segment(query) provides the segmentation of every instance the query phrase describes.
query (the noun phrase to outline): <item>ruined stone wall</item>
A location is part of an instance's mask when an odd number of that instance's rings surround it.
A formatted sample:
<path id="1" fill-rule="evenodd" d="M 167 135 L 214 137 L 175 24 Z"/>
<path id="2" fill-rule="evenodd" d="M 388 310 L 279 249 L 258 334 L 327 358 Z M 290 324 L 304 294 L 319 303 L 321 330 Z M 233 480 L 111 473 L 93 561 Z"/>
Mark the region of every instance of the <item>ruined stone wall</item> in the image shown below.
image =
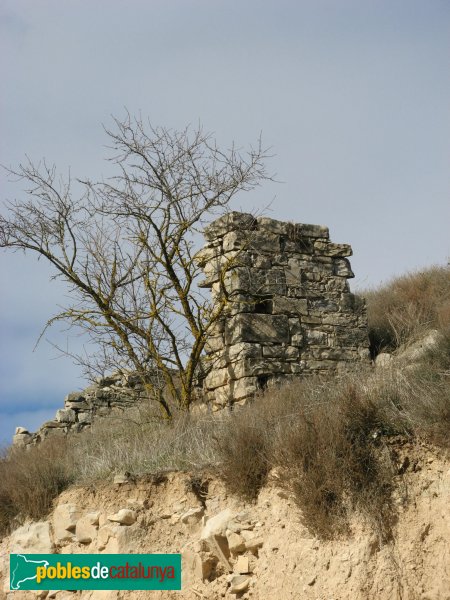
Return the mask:
<path id="1" fill-rule="evenodd" d="M 281 383 L 299 375 L 340 371 L 357 362 L 369 360 L 366 310 L 364 300 L 350 292 L 348 281 L 353 275 L 348 258 L 352 253 L 350 245 L 331 243 L 328 228 L 316 225 L 295 224 L 234 212 L 217 219 L 204 231 L 208 243 L 196 258 L 207 276 L 201 285 L 210 289 L 215 303 L 226 297 L 227 303 L 224 317 L 217 324 L 207 345 L 206 369 L 210 371 L 203 382 L 207 397 L 215 409 L 243 400 L 268 386 Z"/>
<path id="2" fill-rule="evenodd" d="M 215 220 L 205 231 L 206 247 L 197 254 L 196 260 L 205 271 L 205 279 L 200 285 L 211 290 L 214 303 L 226 298 L 225 312 L 208 339 L 204 367 L 203 396 L 214 410 L 242 401 L 268 386 L 285 382 L 299 375 L 339 371 L 356 362 L 369 360 L 366 312 L 364 301 L 350 292 L 347 279 L 353 277 L 348 258 L 352 252 L 349 245 L 330 243 L 328 228 L 316 225 L 295 224 L 234 212 Z M 116 374 L 102 379 L 81 392 L 74 392 L 65 397 L 64 408 L 57 411 L 54 419 L 44 423 L 34 435 L 22 427 L 17 428 L 14 443 L 21 446 L 37 443 L 46 438 L 80 431 L 91 426 L 92 419 L 118 417 L 145 397 L 143 386 L 133 374 L 125 375 Z"/>
<path id="3" fill-rule="evenodd" d="M 109 426 L 106 419 L 123 417 L 126 412 L 138 402 L 145 401 L 145 393 L 143 387 L 138 378 L 132 374 L 124 375 L 117 373 L 103 378 L 99 378 L 96 383 L 82 390 L 69 393 L 64 400 L 64 408 L 56 410 L 55 418 L 42 424 L 36 433 L 32 433 L 22 427 L 17 427 L 13 440 L 13 444 L 19 446 L 25 446 L 38 443 L 47 438 L 63 436 L 69 433 L 78 433 L 91 426 L 94 419 L 105 418 L 105 427 Z"/>

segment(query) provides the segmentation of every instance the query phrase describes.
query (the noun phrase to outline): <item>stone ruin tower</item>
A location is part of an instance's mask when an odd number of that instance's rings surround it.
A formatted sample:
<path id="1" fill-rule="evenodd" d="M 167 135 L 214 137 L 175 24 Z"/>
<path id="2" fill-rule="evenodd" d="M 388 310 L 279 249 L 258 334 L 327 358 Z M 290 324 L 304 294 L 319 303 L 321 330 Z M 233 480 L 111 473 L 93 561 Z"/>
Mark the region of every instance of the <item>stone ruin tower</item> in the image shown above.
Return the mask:
<path id="1" fill-rule="evenodd" d="M 200 287 L 210 288 L 214 302 L 227 298 L 224 316 L 218 322 L 207 344 L 205 364 L 207 374 L 203 383 L 207 398 L 214 410 L 243 401 L 263 389 L 289 380 L 296 376 L 317 373 L 337 373 L 360 361 L 369 362 L 367 322 L 365 301 L 349 291 L 348 279 L 354 277 L 348 258 L 352 253 L 350 245 L 331 243 L 327 227 L 299 223 L 295 224 L 233 211 L 217 219 L 205 229 L 206 245 L 196 257 L 206 276 Z"/>

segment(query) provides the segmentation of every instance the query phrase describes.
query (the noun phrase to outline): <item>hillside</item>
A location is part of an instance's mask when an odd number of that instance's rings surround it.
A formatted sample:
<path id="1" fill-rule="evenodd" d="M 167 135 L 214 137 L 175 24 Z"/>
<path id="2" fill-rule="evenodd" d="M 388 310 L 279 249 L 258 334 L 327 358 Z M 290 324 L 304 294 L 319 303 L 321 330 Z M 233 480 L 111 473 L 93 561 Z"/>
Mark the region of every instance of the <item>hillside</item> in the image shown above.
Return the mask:
<path id="1" fill-rule="evenodd" d="M 373 598 L 390 600 L 394 598 L 433 600 L 447 598 L 450 587 L 448 542 L 450 534 L 448 507 L 448 491 L 450 487 L 450 465 L 432 447 L 395 443 L 399 460 L 410 465 L 402 476 L 396 475 L 395 499 L 399 512 L 393 539 L 384 545 L 364 520 L 355 516 L 351 524 L 351 533 L 340 539 L 323 540 L 313 535 L 301 523 L 301 515 L 294 498 L 279 487 L 275 472 L 254 503 L 247 503 L 227 493 L 222 482 L 209 473 L 204 475 L 209 487 L 203 505 L 190 489 L 192 480 L 186 473 L 169 473 L 161 479 L 71 489 L 61 494 L 50 517 L 44 521 L 22 526 L 1 543 L 3 597 L 25 600 L 36 598 L 33 592 L 17 592 L 6 595 L 7 556 L 10 551 L 70 552 L 183 552 L 184 592 L 82 592 L 81 598 L 101 599 L 184 598 L 188 600 L 243 597 L 256 600 L 279 599 L 360 599 Z M 220 560 L 201 537 L 205 527 L 202 523 L 206 517 L 220 519 L 216 533 L 225 533 L 230 556 Z M 127 526 L 108 521 L 108 517 L 122 509 L 132 509 L 137 521 Z M 60 591 L 47 597 L 67 600 L 78 595 Z M 239 583 L 243 586 L 243 595 L 232 593 Z"/>
<path id="2" fill-rule="evenodd" d="M 407 599 L 436 600 L 450 598 L 449 426 L 450 422 L 450 281 L 448 268 L 436 268 L 406 276 L 368 294 L 369 329 L 374 365 L 337 377 L 312 378 L 270 390 L 231 414 L 220 412 L 212 415 L 198 410 L 192 416 L 180 415 L 169 425 L 156 420 L 153 411 L 130 413 L 128 418 L 100 422 L 81 434 L 46 441 L 30 449 L 13 448 L 0 463 L 0 598 L 23 600 L 36 598 L 35 592 L 8 592 L 8 556 L 9 552 L 92 553 L 182 552 L 183 562 L 183 592 L 50 592 L 39 597 L 67 599 L 175 598 L 318 599 Z"/>

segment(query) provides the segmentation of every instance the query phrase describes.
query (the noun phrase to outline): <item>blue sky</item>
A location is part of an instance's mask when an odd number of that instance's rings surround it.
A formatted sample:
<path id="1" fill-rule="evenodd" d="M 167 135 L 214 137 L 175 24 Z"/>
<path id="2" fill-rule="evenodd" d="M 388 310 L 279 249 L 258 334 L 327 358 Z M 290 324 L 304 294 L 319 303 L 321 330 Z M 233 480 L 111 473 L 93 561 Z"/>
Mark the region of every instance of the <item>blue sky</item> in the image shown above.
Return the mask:
<path id="1" fill-rule="evenodd" d="M 448 261 L 450 212 L 448 167 L 450 146 L 449 91 L 450 2 L 442 0 L 271 0 L 148 0 L 144 1 L 2 0 L 0 4 L 1 91 L 0 96 L 0 163 L 14 166 L 27 154 L 34 159 L 45 157 L 65 173 L 70 165 L 74 175 L 98 177 L 105 172 L 106 140 L 101 124 L 109 125 L 112 115 L 123 116 L 125 106 L 132 114 L 141 111 L 154 124 L 177 128 L 200 121 L 225 145 L 234 139 L 243 146 L 255 140 L 262 130 L 263 140 L 275 153 L 269 165 L 283 183 L 271 183 L 235 201 L 235 208 L 260 210 L 270 204 L 267 214 L 280 219 L 329 225 L 333 241 L 350 243 L 354 250 L 352 263 L 356 276 L 352 287 L 374 285 L 404 271 Z M 85 386 L 79 369 L 63 358 L 45 341 L 33 352 L 40 330 L 64 299 L 65 288 L 51 280 L 48 268 L 30 257 L 1 252 L 0 263 L 0 444 L 10 440 L 15 424 L 34 428 L 53 415 L 67 392 Z M 1 200 L 21 196 L 21 186 L 8 182 L 0 172 Z M 48 336 L 52 342 L 65 343 L 65 333 L 55 331 Z"/>

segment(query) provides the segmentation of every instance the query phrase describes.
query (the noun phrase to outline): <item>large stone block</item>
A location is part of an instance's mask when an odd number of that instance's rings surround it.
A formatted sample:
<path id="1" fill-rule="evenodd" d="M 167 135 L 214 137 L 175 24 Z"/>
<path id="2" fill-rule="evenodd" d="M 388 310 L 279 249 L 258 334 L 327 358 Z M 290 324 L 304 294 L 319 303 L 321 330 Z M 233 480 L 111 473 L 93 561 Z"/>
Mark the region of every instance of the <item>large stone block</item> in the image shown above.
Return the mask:
<path id="1" fill-rule="evenodd" d="M 287 294 L 287 284 L 286 273 L 284 269 L 276 268 L 272 268 L 266 273 L 265 278 L 264 284 L 262 285 L 261 292 L 263 294 L 268 294 L 272 295 L 276 294 L 283 295 Z"/>
<path id="2" fill-rule="evenodd" d="M 53 543 L 51 537 L 50 523 L 46 521 L 28 523 L 20 527 L 13 532 L 10 537 L 10 553 L 49 554 L 53 552 Z"/>
<path id="3" fill-rule="evenodd" d="M 88 425 L 92 423 L 92 414 L 89 412 L 81 412 L 79 413 L 78 414 L 78 420 L 80 424 L 86 424 Z"/>
<path id="4" fill-rule="evenodd" d="M 225 367 L 220 369 L 214 368 L 210 372 L 205 379 L 205 384 L 207 389 L 214 389 L 222 386 L 228 383 L 231 378 L 230 374 L 229 369 Z"/>
<path id="5" fill-rule="evenodd" d="M 266 217 L 261 216 L 256 219 L 258 226 L 258 230 L 275 234 L 282 235 L 287 235 L 288 231 L 289 223 L 280 221 Z"/>
<path id="6" fill-rule="evenodd" d="M 33 441 L 33 436 L 29 433 L 16 433 L 13 437 L 13 445 L 19 447 L 23 447 L 28 445 L 32 443 Z"/>
<path id="7" fill-rule="evenodd" d="M 221 255 L 216 255 L 203 265 L 203 271 L 205 275 L 204 285 L 212 286 L 212 284 L 219 282 L 223 274 L 228 270 L 240 267 L 251 266 L 251 256 L 245 252 L 238 251 L 234 251 Z"/>
<path id="8" fill-rule="evenodd" d="M 205 238 L 209 241 L 213 240 L 224 235 L 230 231 L 235 230 L 253 230 L 256 226 L 256 221 L 254 216 L 248 213 L 242 213 L 234 211 L 222 216 L 212 222 L 209 226 L 205 228 L 204 233 Z"/>
<path id="9" fill-rule="evenodd" d="M 208 337 L 205 346 L 205 351 L 208 353 L 216 352 L 224 348 L 224 341 L 222 336 L 220 335 L 215 335 L 217 336 L 212 336 Z"/>
<path id="10" fill-rule="evenodd" d="M 250 230 L 231 231 L 223 236 L 222 247 L 225 255 L 233 251 L 238 251 L 245 256 L 246 265 L 248 258 L 251 258 L 251 254 L 268 252 L 270 253 L 279 248 L 279 237 L 269 233 Z"/>
<path id="11" fill-rule="evenodd" d="M 322 346 L 328 344 L 328 335 L 325 331 L 314 330 L 305 330 L 305 337 L 308 344 L 313 345 L 317 345 Z"/>
<path id="12" fill-rule="evenodd" d="M 267 375 L 283 373 L 290 373 L 290 364 L 281 359 L 277 360 L 268 358 L 262 359 L 255 359 L 247 358 L 249 359 L 244 359 L 232 365 L 230 365 L 229 370 L 232 374 L 230 379 L 238 379 L 252 377 L 256 377 L 260 375 Z"/>
<path id="13" fill-rule="evenodd" d="M 69 403 L 76 403 L 85 401 L 85 397 L 84 397 L 83 393 L 77 392 L 70 392 L 64 399 L 64 404 L 66 405 Z"/>
<path id="14" fill-rule="evenodd" d="M 349 292 L 349 284 L 347 280 L 341 277 L 337 276 L 333 276 L 328 278 L 325 284 L 325 290 L 327 293 L 340 292 Z"/>
<path id="15" fill-rule="evenodd" d="M 350 264 L 348 260 L 344 258 L 340 259 L 335 259 L 334 266 L 334 274 L 341 277 L 349 278 L 353 278 L 354 274 L 351 269 Z"/>
<path id="16" fill-rule="evenodd" d="M 66 424 L 60 421 L 54 420 L 50 421 L 48 421 L 44 423 L 41 427 L 41 429 L 57 429 L 66 427 Z"/>
<path id="17" fill-rule="evenodd" d="M 248 294 L 256 296 L 261 295 L 265 293 L 266 274 L 264 270 L 244 267 L 236 267 L 227 272 L 224 278 L 224 285 L 228 294 Z"/>
<path id="18" fill-rule="evenodd" d="M 285 252 L 292 254 L 299 254 L 303 256 L 310 255 L 314 253 L 314 249 L 313 238 L 307 237 L 301 237 L 295 241 L 287 240 L 284 248 Z"/>
<path id="19" fill-rule="evenodd" d="M 209 391 L 208 393 L 213 395 L 209 397 L 209 401 L 216 405 L 220 407 L 226 407 L 229 403 L 233 401 L 233 396 L 231 390 L 232 386 L 234 382 L 230 382 L 230 385 L 227 384 L 218 388 L 215 388 L 213 392 Z"/>
<path id="20" fill-rule="evenodd" d="M 226 325 L 225 334 L 225 339 L 227 344 L 233 344 L 241 342 L 260 342 L 289 343 L 289 334 L 288 317 L 283 315 L 253 314 L 239 314 L 229 319 Z"/>
<path id="21" fill-rule="evenodd" d="M 303 236 L 315 238 L 320 238 L 329 239 L 329 228 L 325 226 L 316 225 L 310 224 L 300 224 L 300 234 Z"/>
<path id="22" fill-rule="evenodd" d="M 310 301 L 311 311 L 312 314 L 319 313 L 328 313 L 332 312 L 333 313 L 338 311 L 339 307 L 337 302 L 331 299 L 327 298 L 323 298 Z"/>
<path id="23" fill-rule="evenodd" d="M 198 266 L 203 267 L 209 262 L 213 260 L 219 256 L 219 249 L 216 247 L 208 247 L 203 248 L 199 251 L 193 256 L 193 260 Z"/>
<path id="24" fill-rule="evenodd" d="M 306 315 L 308 312 L 308 303 L 307 299 L 290 298 L 285 296 L 274 296 L 272 300 L 272 310 L 273 314 L 287 314 Z"/>
<path id="25" fill-rule="evenodd" d="M 275 358 L 287 360 L 298 358 L 299 354 L 299 350 L 298 347 L 289 345 L 290 346 L 280 345 L 267 345 L 263 347 L 263 356 L 270 358 Z M 294 341 L 297 341 L 295 337 Z"/>
<path id="26" fill-rule="evenodd" d="M 98 513 L 89 513 L 78 520 L 76 524 L 75 533 L 76 538 L 79 543 L 84 544 L 89 544 L 96 539 L 98 530 L 98 526 L 99 520 Z"/>
<path id="27" fill-rule="evenodd" d="M 245 377 L 238 380 L 234 380 L 230 382 L 230 397 L 235 401 L 247 398 L 257 393 L 261 389 L 258 385 L 258 381 L 257 377 Z"/>
<path id="28" fill-rule="evenodd" d="M 122 525 L 127 525 L 127 526 L 131 525 L 136 521 L 137 517 L 136 512 L 130 509 L 124 508 L 115 513 L 107 516 L 108 521 L 120 523 Z"/>
<path id="29" fill-rule="evenodd" d="M 56 414 L 56 417 L 55 417 L 58 422 L 65 423 L 75 423 L 76 421 L 76 415 L 75 411 L 69 408 L 64 408 L 66 409 L 59 409 Z"/>
<path id="30" fill-rule="evenodd" d="M 225 349 L 224 354 L 228 362 L 234 362 L 246 358 L 260 358 L 262 355 L 262 348 L 260 344 L 247 342 L 242 342 L 229 346 Z"/>
<path id="31" fill-rule="evenodd" d="M 230 553 L 226 536 L 227 524 L 233 518 L 233 514 L 230 509 L 226 509 L 208 520 L 202 530 L 200 537 L 208 546 L 210 551 L 216 556 L 228 571 L 232 571 L 232 569 L 229 561 Z"/>
<path id="32" fill-rule="evenodd" d="M 211 574 L 217 561 L 212 556 L 205 553 L 197 552 L 188 547 L 182 550 L 182 568 L 183 588 L 185 588 L 192 584 L 202 581 L 207 580 Z"/>
<path id="33" fill-rule="evenodd" d="M 52 521 L 54 537 L 57 543 L 72 540 L 74 536 L 75 527 L 78 520 L 81 516 L 81 512 L 77 506 L 71 503 L 63 503 L 65 504 L 60 504 L 56 507 L 52 517 Z"/>
<path id="34" fill-rule="evenodd" d="M 272 254 L 280 251 L 280 236 L 266 231 L 260 232 L 255 232 L 249 237 L 248 247 L 250 251 L 259 254 Z"/>
<path id="35" fill-rule="evenodd" d="M 338 244 L 330 242 L 326 242 L 318 240 L 317 239 L 314 243 L 315 250 L 324 256 L 333 257 L 347 257 L 352 255 L 352 249 L 350 245 L 346 244 Z"/>
<path id="36" fill-rule="evenodd" d="M 289 268 L 285 270 L 285 275 L 286 285 L 290 287 L 301 287 L 302 283 L 302 268 L 297 265 L 289 265 Z"/>

